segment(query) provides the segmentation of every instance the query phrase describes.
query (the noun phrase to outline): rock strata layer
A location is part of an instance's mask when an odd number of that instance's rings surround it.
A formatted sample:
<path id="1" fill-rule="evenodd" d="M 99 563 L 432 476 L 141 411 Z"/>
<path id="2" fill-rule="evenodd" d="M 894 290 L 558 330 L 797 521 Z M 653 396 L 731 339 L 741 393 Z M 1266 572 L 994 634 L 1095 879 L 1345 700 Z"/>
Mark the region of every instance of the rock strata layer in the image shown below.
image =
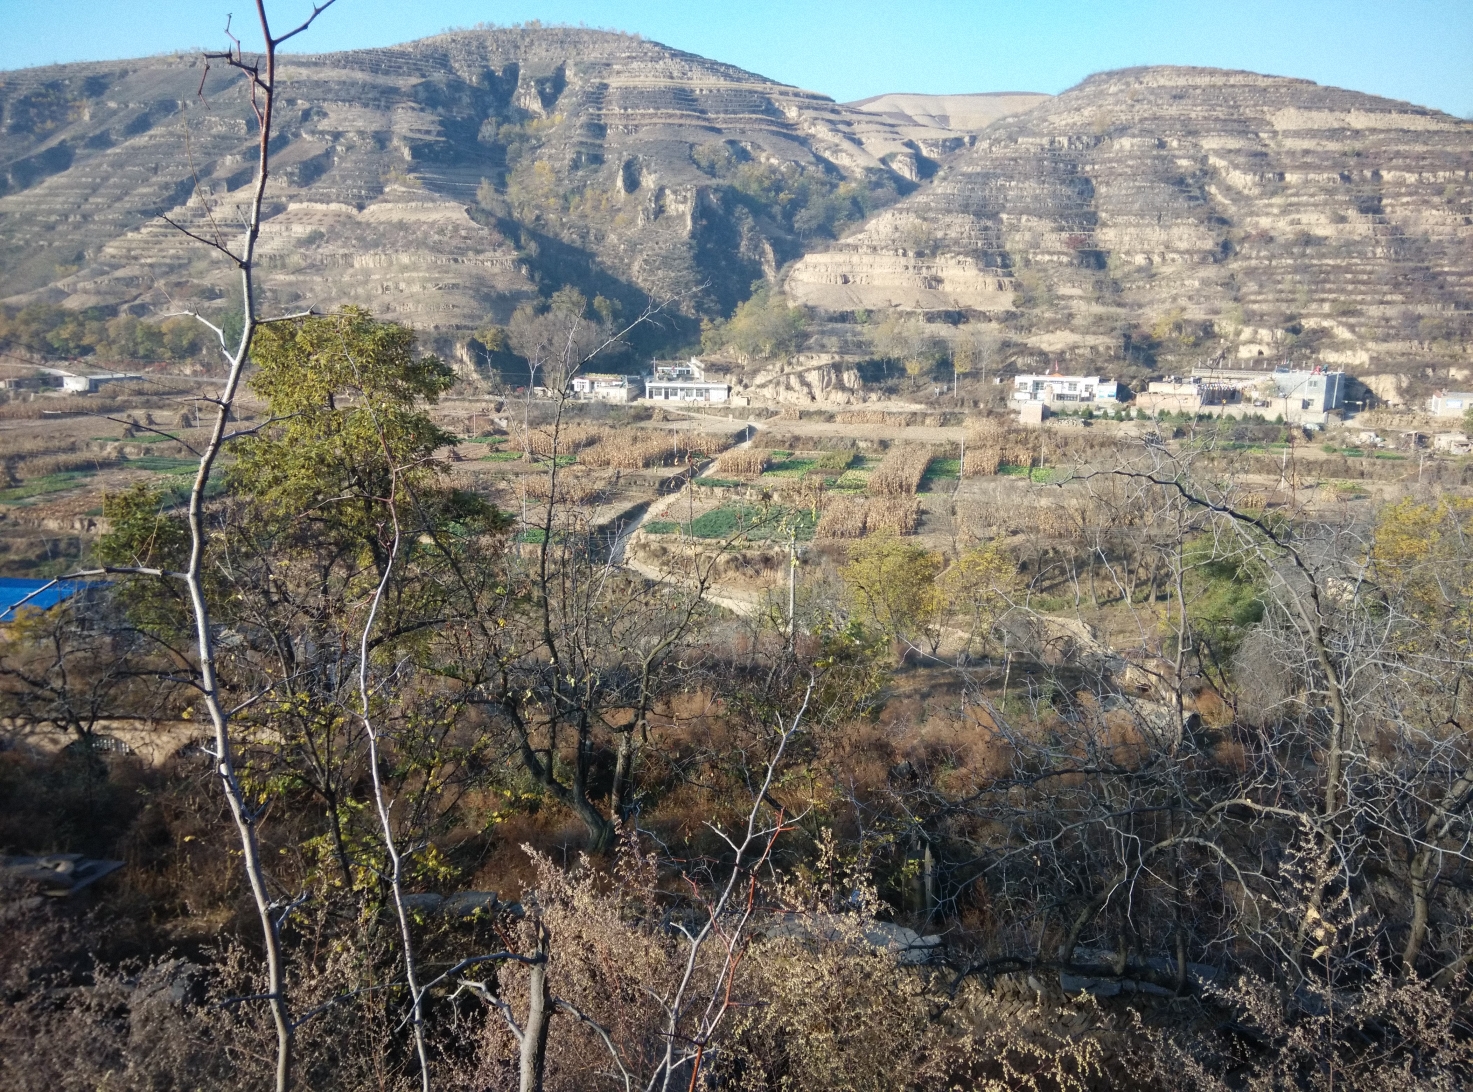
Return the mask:
<path id="1" fill-rule="evenodd" d="M 1200 68 L 1156 67 L 1105 73 L 986 131 L 942 167 L 931 184 L 876 215 L 862 231 L 799 261 L 786 282 L 792 298 L 830 312 L 897 308 L 984 312 L 1034 336 L 1050 331 L 1078 338 L 1135 331 L 1163 343 L 1224 338 L 1233 358 L 1278 360 L 1285 354 L 1346 367 L 1437 365 L 1467 358 L 1473 302 L 1473 124 L 1428 109 L 1293 79 Z"/>
<path id="2" fill-rule="evenodd" d="M 359 305 L 432 331 L 463 331 L 498 320 L 541 287 L 572 283 L 630 301 L 685 294 L 680 306 L 692 314 L 730 311 L 751 283 L 802 252 L 811 227 L 782 220 L 783 187 L 810 183 L 825 194 L 845 184 L 893 197 L 913 184 L 921 135 L 934 155 L 959 142 L 951 130 L 879 117 L 738 69 L 629 36 L 587 30 L 534 28 L 458 32 L 391 48 L 284 57 L 263 251 L 264 280 L 277 307 Z M 228 245 L 239 230 L 239 204 L 253 177 L 253 123 L 242 79 L 226 66 L 179 55 L 127 62 L 65 65 L 0 74 L 0 299 L 169 311 L 229 290 L 229 266 L 174 230 L 168 219 Z"/>

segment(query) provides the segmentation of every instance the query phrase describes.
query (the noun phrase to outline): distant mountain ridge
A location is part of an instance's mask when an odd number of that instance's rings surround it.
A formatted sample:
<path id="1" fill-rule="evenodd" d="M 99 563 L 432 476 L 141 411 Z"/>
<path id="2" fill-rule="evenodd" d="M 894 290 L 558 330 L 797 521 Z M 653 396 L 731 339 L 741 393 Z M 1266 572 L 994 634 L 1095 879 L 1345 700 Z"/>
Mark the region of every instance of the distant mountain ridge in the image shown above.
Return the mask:
<path id="1" fill-rule="evenodd" d="M 1061 95 L 885 95 L 850 105 L 632 36 L 569 27 L 461 31 L 389 48 L 287 57 L 261 258 L 269 306 L 360 304 L 417 327 L 443 351 L 462 351 L 470 332 L 567 282 L 635 309 L 648 297 L 679 297 L 662 338 L 690 339 L 699 318 L 728 314 L 761 277 L 782 283 L 791 297 L 832 317 L 897 308 L 985 320 L 1061 353 L 1107 360 L 1154 340 L 1166 348 L 1227 337 L 1235 355 L 1295 351 L 1355 367 L 1467 364 L 1473 271 L 1473 124 L 1419 107 L 1292 79 L 1196 68 L 1145 68 L 1096 75 Z M 229 304 L 230 272 L 163 222 L 161 214 L 228 238 L 238 195 L 251 179 L 251 122 L 236 72 L 177 56 L 0 72 L 0 302 L 120 307 L 138 315 Z"/>
<path id="2" fill-rule="evenodd" d="M 456 32 L 390 48 L 282 58 L 283 91 L 263 247 L 267 288 L 281 305 L 357 303 L 447 336 L 497 320 L 544 284 L 574 282 L 630 303 L 708 286 L 683 308 L 690 314 L 728 312 L 756 280 L 801 254 L 811 240 L 912 189 L 922 161 L 961 145 L 955 134 L 905 127 L 738 69 L 630 36 L 575 28 Z M 251 180 L 251 123 L 238 74 L 187 55 L 127 62 L 65 65 L 0 74 L 0 300 L 164 308 L 187 296 L 227 290 L 228 277 L 160 219 L 162 212 L 202 230 L 228 232 L 232 197 Z M 215 209 L 213 219 L 195 193 L 196 174 Z"/>

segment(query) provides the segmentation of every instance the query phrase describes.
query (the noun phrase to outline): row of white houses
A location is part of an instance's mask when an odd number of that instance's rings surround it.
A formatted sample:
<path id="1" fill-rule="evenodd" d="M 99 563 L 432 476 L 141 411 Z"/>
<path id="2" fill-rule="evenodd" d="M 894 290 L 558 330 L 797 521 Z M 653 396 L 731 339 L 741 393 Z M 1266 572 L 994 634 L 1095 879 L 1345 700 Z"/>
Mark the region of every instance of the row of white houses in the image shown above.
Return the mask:
<path id="1" fill-rule="evenodd" d="M 628 403 L 643 397 L 650 400 L 713 403 L 726 403 L 730 396 L 730 384 L 706 380 L 705 367 L 699 359 L 692 358 L 684 364 L 656 364 L 652 376 L 634 376 L 597 373 L 580 374 L 573 379 L 572 387 L 575 397 L 598 401 Z"/>

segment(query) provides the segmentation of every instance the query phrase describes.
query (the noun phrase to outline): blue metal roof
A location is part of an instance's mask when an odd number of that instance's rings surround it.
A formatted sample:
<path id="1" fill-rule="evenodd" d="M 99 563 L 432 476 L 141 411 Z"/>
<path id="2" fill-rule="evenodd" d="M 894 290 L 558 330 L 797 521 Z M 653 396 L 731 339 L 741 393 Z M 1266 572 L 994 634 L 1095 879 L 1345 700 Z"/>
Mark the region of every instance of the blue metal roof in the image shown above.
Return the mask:
<path id="1" fill-rule="evenodd" d="M 25 599 L 24 608 L 29 609 L 47 610 L 81 591 L 87 585 L 82 581 L 58 581 L 54 583 L 46 580 L 11 578 L 0 578 L 0 622 L 15 622 L 15 606 Z M 45 588 L 27 601 L 26 596 Z"/>

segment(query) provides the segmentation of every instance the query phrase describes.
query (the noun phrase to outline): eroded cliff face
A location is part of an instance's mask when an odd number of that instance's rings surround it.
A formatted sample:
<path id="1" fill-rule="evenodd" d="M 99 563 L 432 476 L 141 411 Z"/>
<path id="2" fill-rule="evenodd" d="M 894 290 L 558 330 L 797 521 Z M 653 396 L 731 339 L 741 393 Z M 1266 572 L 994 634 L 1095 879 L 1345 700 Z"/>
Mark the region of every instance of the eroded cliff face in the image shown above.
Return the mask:
<path id="1" fill-rule="evenodd" d="M 1468 356 L 1473 278 L 1473 124 L 1437 112 L 1304 81 L 1209 69 L 1159 67 L 1104 73 L 1016 118 L 991 127 L 941 168 L 932 184 L 876 215 L 863 230 L 798 262 L 785 283 L 793 299 L 829 311 L 898 308 L 984 312 L 1025 333 L 1099 338 L 1103 333 L 1153 335 L 1166 350 L 1219 339 L 1236 358 L 1274 357 L 1287 352 L 1353 368 L 1445 363 Z"/>
<path id="2" fill-rule="evenodd" d="M 934 153 L 959 144 L 953 131 L 897 123 L 737 69 L 629 36 L 582 29 L 462 31 L 392 48 L 284 58 L 263 257 L 271 306 L 358 304 L 433 331 L 460 331 L 501 319 L 540 286 L 574 283 L 636 305 L 647 296 L 690 294 L 677 305 L 688 314 L 727 312 L 757 278 L 771 274 L 834 224 L 907 189 L 921 137 L 935 136 Z M 34 69 L 0 75 L 0 299 L 166 310 L 229 291 L 229 268 L 166 224 L 165 217 L 227 244 L 240 226 L 235 202 L 252 179 L 254 129 L 243 83 L 229 68 L 182 56 Z M 841 211 L 795 218 L 776 192 L 795 180 Z"/>

